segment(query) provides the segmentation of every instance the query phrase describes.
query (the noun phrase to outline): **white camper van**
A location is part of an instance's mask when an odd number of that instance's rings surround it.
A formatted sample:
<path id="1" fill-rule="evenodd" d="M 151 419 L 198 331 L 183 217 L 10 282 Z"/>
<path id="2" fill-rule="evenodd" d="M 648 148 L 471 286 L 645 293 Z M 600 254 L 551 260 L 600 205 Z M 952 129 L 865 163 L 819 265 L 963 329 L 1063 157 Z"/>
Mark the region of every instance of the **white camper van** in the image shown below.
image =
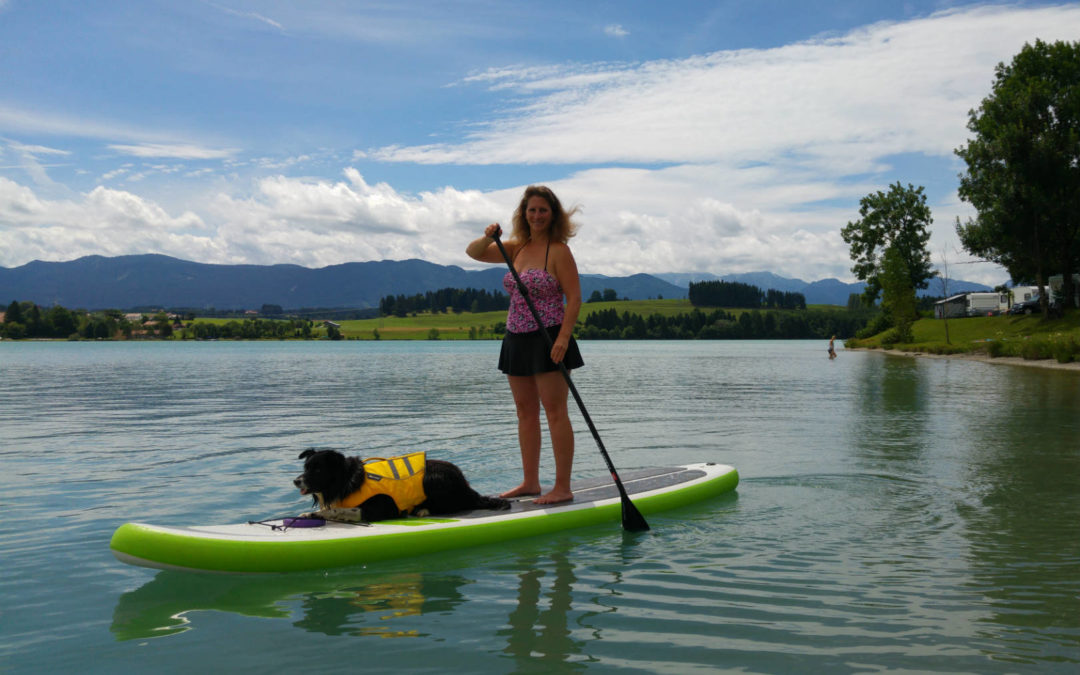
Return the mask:
<path id="1" fill-rule="evenodd" d="M 995 292 L 973 292 L 967 294 L 967 316 L 974 316 L 997 315 L 1003 310 L 1002 306 L 1004 302 L 1004 308 L 1008 309 L 1008 295 Z"/>
<path id="2" fill-rule="evenodd" d="M 1013 286 L 1009 291 L 1011 298 L 1010 306 L 1030 300 L 1038 296 L 1038 286 Z"/>

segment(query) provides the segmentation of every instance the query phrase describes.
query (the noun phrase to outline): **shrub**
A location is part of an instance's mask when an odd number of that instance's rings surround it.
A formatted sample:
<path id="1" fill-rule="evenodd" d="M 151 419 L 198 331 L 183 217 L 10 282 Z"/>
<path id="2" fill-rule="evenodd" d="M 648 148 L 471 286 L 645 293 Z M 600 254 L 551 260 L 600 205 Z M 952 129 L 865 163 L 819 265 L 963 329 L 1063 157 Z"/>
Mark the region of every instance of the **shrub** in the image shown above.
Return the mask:
<path id="1" fill-rule="evenodd" d="M 865 339 L 879 334 L 887 330 L 892 327 L 892 322 L 890 317 L 883 313 L 879 313 L 863 328 L 856 332 L 856 337 L 860 339 Z"/>
<path id="2" fill-rule="evenodd" d="M 926 352 L 941 355 L 948 355 L 962 353 L 966 351 L 964 347 L 957 345 L 948 344 L 938 342 L 940 343 L 931 343 L 925 346 Z"/>
<path id="3" fill-rule="evenodd" d="M 1075 360 L 1080 353 L 1080 344 L 1072 336 L 1066 336 L 1053 341 L 1051 351 L 1055 359 L 1060 363 L 1069 363 Z"/>
<path id="4" fill-rule="evenodd" d="M 882 346 L 889 348 L 897 344 L 905 344 L 914 342 L 914 337 L 911 328 L 911 324 L 906 323 L 889 330 L 881 336 L 881 340 Z"/>
<path id="5" fill-rule="evenodd" d="M 1020 350 L 1020 356 L 1026 360 L 1037 360 L 1048 359 L 1052 357 L 1052 345 L 1049 341 L 1042 339 L 1031 339 L 1024 342 Z"/>

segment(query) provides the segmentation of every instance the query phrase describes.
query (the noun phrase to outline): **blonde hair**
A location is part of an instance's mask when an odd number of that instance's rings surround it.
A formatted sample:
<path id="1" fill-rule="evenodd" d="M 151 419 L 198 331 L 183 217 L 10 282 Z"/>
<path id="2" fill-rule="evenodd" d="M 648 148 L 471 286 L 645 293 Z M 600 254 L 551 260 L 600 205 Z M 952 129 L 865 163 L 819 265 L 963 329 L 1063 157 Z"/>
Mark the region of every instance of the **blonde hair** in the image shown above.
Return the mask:
<path id="1" fill-rule="evenodd" d="M 578 226 L 571 218 L 579 211 L 579 207 L 575 207 L 567 211 L 562 207 L 561 203 L 552 190 L 544 186 L 528 186 L 525 191 L 512 218 L 512 226 L 511 239 L 523 243 L 528 242 L 531 238 L 531 232 L 525 215 L 528 201 L 533 197 L 542 197 L 548 204 L 552 213 L 551 222 L 549 228 L 549 236 L 550 240 L 566 243 L 571 237 L 575 236 Z"/>

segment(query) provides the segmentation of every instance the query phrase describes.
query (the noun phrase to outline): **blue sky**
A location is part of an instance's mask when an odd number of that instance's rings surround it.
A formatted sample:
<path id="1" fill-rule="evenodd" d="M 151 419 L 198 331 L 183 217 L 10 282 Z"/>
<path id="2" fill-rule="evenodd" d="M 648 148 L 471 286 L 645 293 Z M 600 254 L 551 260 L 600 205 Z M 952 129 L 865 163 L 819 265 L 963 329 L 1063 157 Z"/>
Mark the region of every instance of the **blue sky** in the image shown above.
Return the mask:
<path id="1" fill-rule="evenodd" d="M 809 281 L 830 277 L 853 280 L 840 228 L 858 217 L 858 199 L 897 181 L 925 186 L 934 215 L 932 258 L 950 262 L 950 276 L 997 285 L 1007 279 L 999 267 L 974 261 L 958 247 L 953 224 L 973 213 L 955 194 L 961 165 L 952 152 L 967 140 L 967 113 L 990 92 L 994 66 L 1037 38 L 1049 41 L 1080 37 L 1080 3 L 901 2 L 752 0 L 708 2 L 310 1 L 198 0 L 159 2 L 0 0 L 0 267 L 102 254 L 158 253 L 211 263 L 291 263 L 315 267 L 354 261 L 415 258 L 476 268 L 462 250 L 490 221 L 506 222 L 525 184 L 548 183 L 566 203 L 582 206 L 580 234 L 571 242 L 582 272 L 599 274 L 768 271 Z"/>

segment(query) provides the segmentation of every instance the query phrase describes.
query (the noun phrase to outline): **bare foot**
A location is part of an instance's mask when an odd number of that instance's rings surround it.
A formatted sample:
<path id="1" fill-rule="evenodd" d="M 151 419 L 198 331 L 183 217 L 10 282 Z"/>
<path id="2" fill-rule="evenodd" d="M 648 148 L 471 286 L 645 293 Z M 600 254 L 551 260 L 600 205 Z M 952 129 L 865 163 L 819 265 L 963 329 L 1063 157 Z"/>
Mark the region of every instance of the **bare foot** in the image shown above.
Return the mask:
<path id="1" fill-rule="evenodd" d="M 523 483 L 515 488 L 498 495 L 502 498 L 510 498 L 539 495 L 541 490 L 539 485 L 530 485 Z"/>
<path id="2" fill-rule="evenodd" d="M 567 492 L 552 490 L 551 492 L 535 499 L 533 503 L 539 505 L 554 504 L 572 501 L 574 498 L 573 492 L 565 491 Z"/>

